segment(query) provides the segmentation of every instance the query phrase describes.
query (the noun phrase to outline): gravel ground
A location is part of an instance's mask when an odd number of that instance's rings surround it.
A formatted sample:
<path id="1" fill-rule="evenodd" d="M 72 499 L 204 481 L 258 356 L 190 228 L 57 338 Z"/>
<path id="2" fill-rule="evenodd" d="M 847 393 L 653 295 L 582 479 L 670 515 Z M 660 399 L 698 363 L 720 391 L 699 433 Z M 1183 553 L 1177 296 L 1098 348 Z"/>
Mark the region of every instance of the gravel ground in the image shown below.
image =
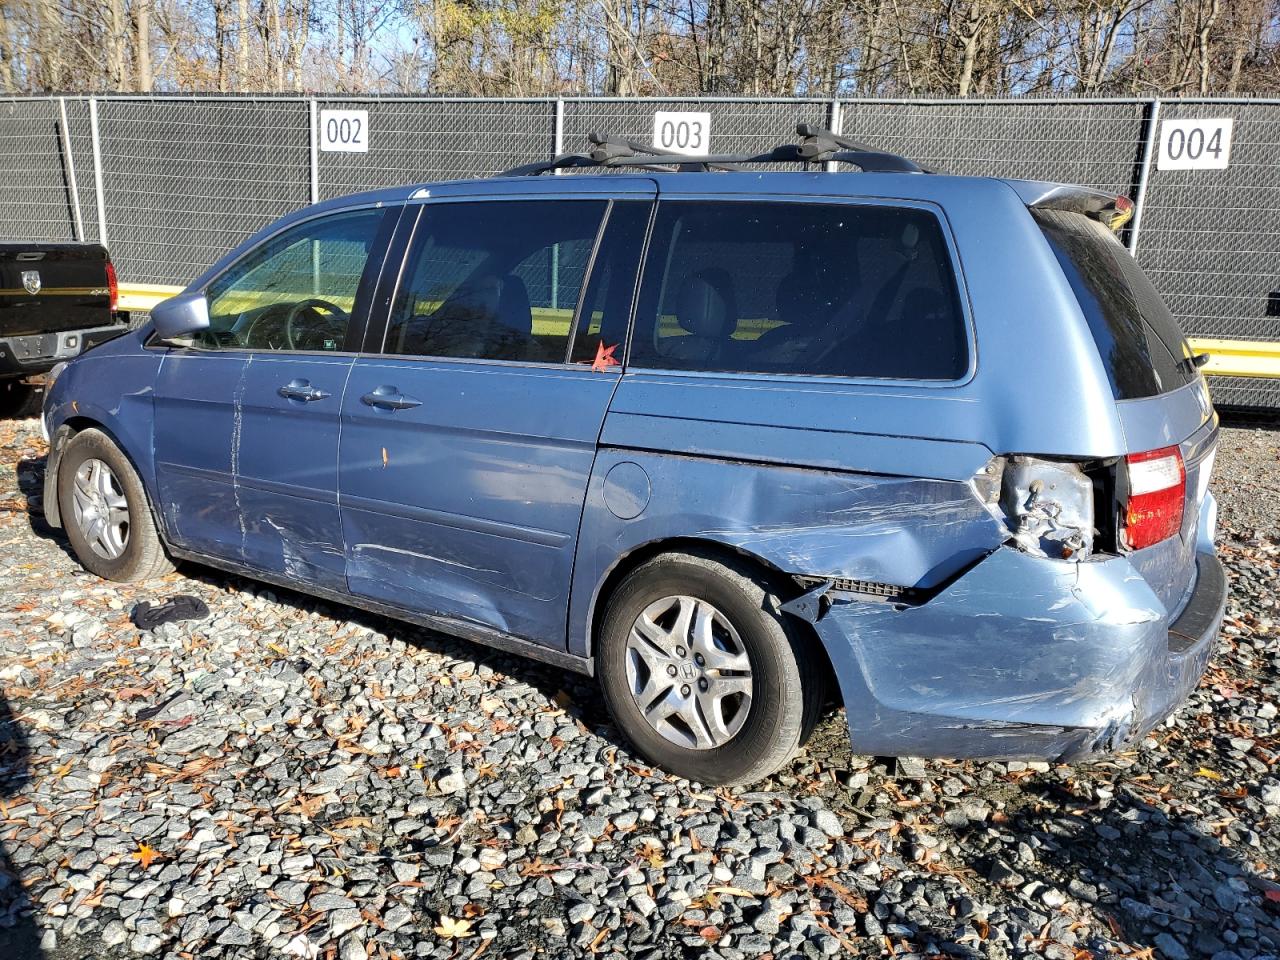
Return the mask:
<path id="1" fill-rule="evenodd" d="M 783 774 L 750 790 L 713 790 L 673 779 L 636 761 L 611 728 L 591 682 L 468 644 L 196 567 L 140 588 L 106 583 L 82 572 L 37 510 L 45 449 L 31 420 L 0 424 L 0 587 L 0 927 L 0 957 L 456 958 L 553 956 L 668 957 L 977 956 L 1243 958 L 1280 954 L 1280 720 L 1280 659 L 1275 591 L 1280 543 L 1280 433 L 1251 427 L 1224 430 L 1217 471 L 1223 555 L 1234 585 L 1222 643 L 1204 683 L 1175 718 L 1134 752 L 1077 766 L 902 761 L 895 769 L 851 753 L 841 714 L 827 719 L 806 751 Z M 212 617 L 140 634 L 127 620 L 133 603 L 180 592 L 203 597 Z"/>

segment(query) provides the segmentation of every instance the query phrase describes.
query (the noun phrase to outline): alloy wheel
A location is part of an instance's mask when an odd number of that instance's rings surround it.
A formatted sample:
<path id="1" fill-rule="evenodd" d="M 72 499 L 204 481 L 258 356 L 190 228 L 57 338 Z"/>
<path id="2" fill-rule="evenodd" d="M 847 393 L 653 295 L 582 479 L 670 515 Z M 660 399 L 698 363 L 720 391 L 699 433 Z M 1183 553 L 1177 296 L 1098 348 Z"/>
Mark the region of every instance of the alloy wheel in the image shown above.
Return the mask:
<path id="1" fill-rule="evenodd" d="M 73 478 L 72 495 L 74 519 L 78 529 L 94 552 L 107 559 L 114 560 L 123 555 L 128 543 L 130 520 L 128 503 L 119 480 L 109 466 L 101 459 L 92 458 L 84 461 L 77 470 Z"/>
<path id="2" fill-rule="evenodd" d="M 736 628 L 720 610 L 705 600 L 683 595 L 666 597 L 649 604 L 634 620 L 626 642 L 626 669 L 628 686 L 636 705 L 650 726 L 667 740 L 682 747 L 701 750 L 712 749 L 726 744 L 741 730 L 750 710 L 753 685 L 749 658 Z"/>

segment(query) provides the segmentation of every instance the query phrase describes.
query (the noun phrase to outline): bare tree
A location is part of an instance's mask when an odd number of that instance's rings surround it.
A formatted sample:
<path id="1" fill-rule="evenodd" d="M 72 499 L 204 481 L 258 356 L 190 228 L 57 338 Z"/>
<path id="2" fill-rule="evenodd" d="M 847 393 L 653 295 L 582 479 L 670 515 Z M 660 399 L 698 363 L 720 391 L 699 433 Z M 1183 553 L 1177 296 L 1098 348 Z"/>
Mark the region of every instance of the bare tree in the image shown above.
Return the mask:
<path id="1" fill-rule="evenodd" d="M 1280 0 L 0 0 L 0 89 L 19 91 L 134 90 L 394 91 L 525 96 L 601 92 L 620 96 L 716 93 L 736 95 L 959 95 L 1268 92 L 1280 90 Z"/>

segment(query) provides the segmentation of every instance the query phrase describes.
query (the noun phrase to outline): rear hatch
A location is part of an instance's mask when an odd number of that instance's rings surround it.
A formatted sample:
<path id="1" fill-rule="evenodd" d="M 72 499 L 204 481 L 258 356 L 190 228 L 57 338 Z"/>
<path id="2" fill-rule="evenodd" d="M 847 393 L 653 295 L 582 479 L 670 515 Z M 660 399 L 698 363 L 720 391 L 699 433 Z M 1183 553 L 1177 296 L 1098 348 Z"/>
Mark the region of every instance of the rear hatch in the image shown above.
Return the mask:
<path id="1" fill-rule="evenodd" d="M 1044 205 L 1031 210 L 1074 292 L 1094 340 L 1117 402 L 1130 456 L 1115 467 L 1115 547 L 1125 552 L 1173 617 L 1182 608 L 1196 581 L 1196 546 L 1201 503 L 1206 495 L 1217 439 L 1217 422 L 1192 349 L 1154 286 L 1107 225 L 1116 214 L 1107 208 L 1085 211 Z M 1156 542 L 1147 543 L 1148 537 L 1126 536 L 1126 523 L 1133 523 L 1136 532 L 1135 508 L 1145 484 L 1158 488 L 1153 502 L 1176 510 L 1177 485 L 1182 484 L 1181 516 L 1174 519 Z M 1181 459 L 1182 480 L 1175 460 Z"/>
<path id="2" fill-rule="evenodd" d="M 15 337 L 103 327 L 113 322 L 107 251 L 98 244 L 0 243 L 0 337 Z"/>

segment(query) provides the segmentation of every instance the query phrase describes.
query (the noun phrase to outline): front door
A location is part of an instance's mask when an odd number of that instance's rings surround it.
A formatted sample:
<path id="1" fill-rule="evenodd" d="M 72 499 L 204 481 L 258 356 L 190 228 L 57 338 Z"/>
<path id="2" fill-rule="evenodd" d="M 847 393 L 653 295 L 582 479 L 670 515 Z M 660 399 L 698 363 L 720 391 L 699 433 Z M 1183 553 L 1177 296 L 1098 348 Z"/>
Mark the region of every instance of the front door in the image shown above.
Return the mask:
<path id="1" fill-rule="evenodd" d="M 578 529 L 601 424 L 616 382 L 634 291 L 635 273 L 652 203 L 647 199 L 565 198 L 429 202 L 417 223 L 379 353 L 356 360 L 343 404 L 339 480 L 349 588 L 354 593 L 467 627 L 491 630 L 563 649 L 567 598 Z"/>
<path id="2" fill-rule="evenodd" d="M 211 323 L 223 314 L 247 310 L 252 318 L 251 351 L 243 380 L 235 432 L 235 478 L 240 514 L 243 560 L 247 566 L 332 590 L 345 591 L 345 572 L 337 494 L 337 461 L 341 402 L 387 242 L 400 211 L 368 208 L 329 215 L 301 223 L 210 286 Z"/>
<path id="3" fill-rule="evenodd" d="M 363 336 L 368 300 L 397 213 L 369 207 L 310 219 L 271 237 L 236 262 L 206 287 L 211 324 L 189 348 L 175 350 L 165 360 L 156 392 L 156 451 L 163 509 L 175 543 L 189 550 L 338 590 L 346 589 L 337 493 L 338 428 L 341 399 L 357 345 Z"/>

